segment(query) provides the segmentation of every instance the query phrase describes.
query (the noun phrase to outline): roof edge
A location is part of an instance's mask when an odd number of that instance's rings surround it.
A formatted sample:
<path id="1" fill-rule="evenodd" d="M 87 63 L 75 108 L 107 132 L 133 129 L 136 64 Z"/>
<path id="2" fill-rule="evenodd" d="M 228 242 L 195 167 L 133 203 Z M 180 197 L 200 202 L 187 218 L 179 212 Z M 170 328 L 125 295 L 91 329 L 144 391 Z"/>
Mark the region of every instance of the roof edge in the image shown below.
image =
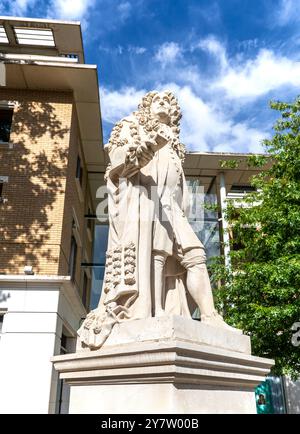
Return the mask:
<path id="1" fill-rule="evenodd" d="M 19 21 L 23 22 L 29 21 L 37 23 L 41 22 L 42 23 L 56 24 L 71 25 L 81 26 L 81 22 L 77 20 L 75 21 L 69 21 L 52 19 L 38 18 L 26 17 L 6 16 L 0 16 L 0 20 L 13 21 Z"/>

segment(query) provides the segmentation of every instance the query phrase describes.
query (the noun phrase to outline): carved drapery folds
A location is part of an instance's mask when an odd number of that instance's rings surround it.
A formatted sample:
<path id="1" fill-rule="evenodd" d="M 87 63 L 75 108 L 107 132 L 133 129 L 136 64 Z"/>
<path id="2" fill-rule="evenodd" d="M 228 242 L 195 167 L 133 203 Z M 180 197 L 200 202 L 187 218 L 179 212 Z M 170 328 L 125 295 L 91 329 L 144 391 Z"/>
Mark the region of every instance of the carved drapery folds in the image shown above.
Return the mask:
<path id="1" fill-rule="evenodd" d="M 134 244 L 135 243 L 129 243 L 126 247 L 125 245 L 124 254 L 124 280 L 126 285 L 134 285 L 136 282 L 136 275 L 135 277 L 136 269 L 136 248 Z"/>
<path id="2" fill-rule="evenodd" d="M 130 286 L 136 284 L 136 248 L 134 242 L 130 242 L 123 246 L 118 246 L 108 251 L 106 255 L 106 267 L 104 287 L 104 292 L 107 294 L 105 302 L 106 303 L 116 299 L 121 293 L 132 288 L 126 288 L 127 284 Z"/>
<path id="3" fill-rule="evenodd" d="M 114 324 L 130 318 L 128 308 L 137 295 L 136 282 L 136 272 L 137 268 L 136 259 L 136 246 L 132 241 L 123 246 L 120 245 L 106 252 L 106 261 L 105 278 L 103 288 L 105 295 L 105 310 L 101 312 L 97 309 L 90 312 L 78 331 L 82 345 L 95 349 L 99 348 L 105 341 L 109 335 Z M 124 295 L 129 295 L 125 303 L 119 305 L 118 301 Z"/>

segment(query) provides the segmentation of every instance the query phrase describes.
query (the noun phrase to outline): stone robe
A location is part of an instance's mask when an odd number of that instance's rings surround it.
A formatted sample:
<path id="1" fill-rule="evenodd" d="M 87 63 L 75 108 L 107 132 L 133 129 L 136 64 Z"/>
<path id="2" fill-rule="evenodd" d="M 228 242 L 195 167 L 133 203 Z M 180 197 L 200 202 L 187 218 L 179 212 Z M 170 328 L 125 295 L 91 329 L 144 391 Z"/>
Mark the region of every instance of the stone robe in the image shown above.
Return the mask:
<path id="1" fill-rule="evenodd" d="M 125 177 L 119 186 L 112 181 L 111 177 L 108 178 L 108 187 L 110 192 L 109 209 L 109 219 L 110 225 L 108 247 L 108 251 L 112 251 L 118 246 L 125 248 L 130 245 L 135 247 L 136 259 L 134 277 L 135 283 L 127 285 L 122 282 L 106 294 L 103 290 L 99 305 L 100 309 L 112 301 L 125 303 L 130 318 L 143 318 L 151 316 L 153 312 L 152 300 L 154 296 L 152 287 L 151 268 L 151 258 L 153 250 L 163 252 L 168 255 L 165 272 L 165 289 L 166 301 L 165 308 L 166 312 L 181 315 L 190 315 L 184 283 L 185 270 L 172 255 L 175 245 L 183 250 L 195 247 L 203 247 L 188 221 L 189 197 L 187 186 L 180 159 L 169 143 L 157 151 L 150 162 L 131 176 Z M 109 154 L 112 168 L 124 164 L 128 150 L 132 144 L 129 138 L 130 124 L 137 124 L 137 119 L 132 115 L 122 121 L 122 130 L 120 134 L 120 141 L 127 138 L 128 143 L 114 148 Z M 146 140 L 146 132 L 138 125 L 140 137 Z"/>
<path id="2" fill-rule="evenodd" d="M 175 247 L 183 250 L 195 247 L 203 247 L 187 220 L 189 205 L 189 196 L 180 158 L 171 146 L 171 140 L 155 153 L 152 160 L 140 169 L 136 159 L 136 167 L 125 166 L 133 142 L 129 131 L 134 126 L 138 129 L 141 140 L 147 140 L 147 134 L 139 124 L 135 115 L 122 120 L 122 128 L 119 136 L 120 146 L 114 146 L 109 153 L 111 168 L 107 182 L 109 194 L 109 236 L 104 280 L 98 308 L 90 313 L 79 332 L 82 341 L 92 347 L 98 348 L 108 336 L 114 323 L 130 319 L 140 319 L 154 316 L 154 296 L 152 264 L 153 249 L 168 255 L 165 268 L 164 287 L 164 308 L 167 313 L 191 317 L 191 311 L 196 307 L 185 287 L 185 279 L 186 271 L 172 254 Z M 99 334 L 95 334 L 92 330 L 98 330 Z"/>

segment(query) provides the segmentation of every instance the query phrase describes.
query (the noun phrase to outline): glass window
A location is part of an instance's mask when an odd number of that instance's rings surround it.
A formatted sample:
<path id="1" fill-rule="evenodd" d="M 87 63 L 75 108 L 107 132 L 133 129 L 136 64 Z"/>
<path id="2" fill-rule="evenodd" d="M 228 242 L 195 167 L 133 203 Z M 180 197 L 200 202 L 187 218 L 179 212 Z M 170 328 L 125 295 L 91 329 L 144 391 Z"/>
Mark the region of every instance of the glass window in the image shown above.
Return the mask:
<path id="1" fill-rule="evenodd" d="M 76 177 L 79 181 L 79 182 L 82 187 L 83 175 L 83 171 L 80 157 L 78 155 L 77 159 L 76 172 Z"/>
<path id="2" fill-rule="evenodd" d="M 0 333 L 2 333 L 3 324 L 4 316 L 4 315 L 0 313 Z"/>
<path id="3" fill-rule="evenodd" d="M 64 334 L 62 334 L 61 339 L 61 343 L 60 354 L 66 354 L 67 352 L 67 336 Z"/>
<path id="4" fill-rule="evenodd" d="M 100 224 L 96 224 L 94 230 L 94 239 L 93 262 L 93 266 L 91 267 L 92 277 L 91 287 L 90 304 L 90 309 L 93 309 L 97 307 L 101 293 L 104 275 L 106 254 L 108 239 L 108 231 L 109 227 L 108 224 L 104 225 Z"/>
<path id="5" fill-rule="evenodd" d="M 255 191 L 257 189 L 253 186 L 249 185 L 232 185 L 230 192 L 246 194 L 246 193 Z"/>
<path id="6" fill-rule="evenodd" d="M 187 181 L 189 188 L 189 192 L 191 196 L 191 205 L 192 211 L 189 217 L 189 221 L 195 232 L 200 240 L 204 245 L 208 262 L 210 258 L 220 255 L 220 239 L 216 191 L 215 178 L 207 176 L 208 177 L 187 177 Z"/>
<path id="7" fill-rule="evenodd" d="M 87 221 L 86 219 L 87 223 L 87 227 L 92 233 L 93 222 L 93 218 L 86 217 Z M 89 206 L 87 214 L 89 216 L 91 216 L 91 210 Z"/>
<path id="8" fill-rule="evenodd" d="M 84 272 L 83 277 L 83 283 L 82 298 L 82 302 L 85 307 L 89 307 L 87 306 L 88 298 L 88 290 L 89 280 L 86 272 Z"/>
<path id="9" fill-rule="evenodd" d="M 92 278 L 91 291 L 90 304 L 90 308 L 91 310 L 97 308 L 99 302 L 102 289 L 103 282 L 104 276 L 105 266 L 104 264 L 102 265 L 94 265 L 92 268 Z"/>
<path id="10" fill-rule="evenodd" d="M 7 183 L 8 181 L 8 177 L 6 176 L 0 176 L 0 204 L 5 202 L 8 200 L 4 198 L 4 183 Z"/>
<path id="11" fill-rule="evenodd" d="M 71 277 L 71 280 L 74 281 L 75 279 L 76 268 L 77 250 L 77 245 L 76 240 L 74 236 L 72 236 L 71 241 L 71 245 L 69 261 L 69 266 L 68 273 Z"/>
<path id="12" fill-rule="evenodd" d="M 9 142 L 12 122 L 13 113 L 13 109 L 7 108 L 0 108 L 0 142 L 5 142 L 5 143 Z"/>
<path id="13" fill-rule="evenodd" d="M 64 379 L 58 379 L 57 387 L 56 408 L 56 414 L 63 414 L 68 413 L 69 401 L 70 393 L 70 389 L 69 385 L 65 383 Z M 74 338 L 67 336 L 64 332 L 64 327 L 61 338 L 60 354 L 63 355 L 74 351 L 73 347 L 72 342 Z"/>

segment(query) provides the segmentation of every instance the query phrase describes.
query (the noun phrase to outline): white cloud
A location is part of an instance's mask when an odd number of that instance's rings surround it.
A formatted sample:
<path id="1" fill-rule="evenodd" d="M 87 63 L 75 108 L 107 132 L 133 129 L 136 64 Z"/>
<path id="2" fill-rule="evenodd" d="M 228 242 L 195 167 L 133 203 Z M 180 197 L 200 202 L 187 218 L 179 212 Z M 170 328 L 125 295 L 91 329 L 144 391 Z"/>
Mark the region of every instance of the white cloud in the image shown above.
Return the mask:
<path id="1" fill-rule="evenodd" d="M 239 111 L 242 105 L 246 103 L 250 113 L 254 110 L 251 105 L 257 98 L 283 86 L 296 87 L 300 86 L 300 63 L 269 50 L 260 50 L 254 58 L 248 59 L 242 56 L 232 58 L 228 56 L 225 45 L 212 35 L 199 41 L 190 48 L 193 50 L 200 49 L 216 58 L 218 65 L 215 75 L 208 77 L 203 75 L 196 64 L 188 63 L 182 56 L 188 51 L 172 41 L 159 46 L 154 59 L 162 64 L 160 71 L 149 78 L 158 90 L 168 89 L 172 90 L 178 98 L 183 114 L 181 125 L 181 138 L 189 150 L 199 151 L 232 152 L 251 152 L 256 153 L 264 151 L 262 140 L 269 137 L 270 124 L 261 128 L 256 121 L 253 125 L 251 118 L 241 121 L 237 120 Z M 103 120 L 113 123 L 136 110 L 137 105 L 146 91 L 136 87 L 110 91 L 104 88 L 102 100 Z M 183 62 L 175 62 L 179 57 L 183 58 Z M 171 68 L 164 68 L 168 64 L 172 64 Z"/>
<path id="2" fill-rule="evenodd" d="M 1 1 L 0 4 L 0 10 L 5 10 L 5 12 L 14 16 L 22 16 L 26 15 L 28 9 L 34 6 L 37 1 L 38 0 L 13 0 L 8 3 L 8 9 L 6 10 L 5 6 L 1 5 Z"/>
<path id="3" fill-rule="evenodd" d="M 194 93 L 189 86 L 180 87 L 173 83 L 163 86 L 172 90 L 176 95 L 179 101 L 183 115 L 181 123 L 181 136 L 182 140 L 187 146 L 189 150 L 198 151 L 231 152 L 262 152 L 261 140 L 267 137 L 266 133 L 257 129 L 249 127 L 246 123 L 235 123 L 231 118 L 229 113 L 227 114 L 221 110 L 214 108 L 212 104 L 206 102 L 199 96 Z"/>
<path id="4" fill-rule="evenodd" d="M 199 48 L 207 52 L 215 57 L 219 63 L 222 69 L 225 69 L 228 65 L 228 63 L 225 46 L 213 36 L 209 36 L 209 37 L 203 39 L 199 41 L 196 45 L 192 45 L 191 50 L 192 48 L 192 51 L 197 48 Z"/>
<path id="5" fill-rule="evenodd" d="M 128 46 L 128 52 L 130 52 L 136 54 L 143 54 L 148 50 L 144 47 L 134 46 L 129 45 L 131 46 Z"/>
<path id="6" fill-rule="evenodd" d="M 229 66 L 223 76 L 220 76 L 218 80 L 214 85 L 225 90 L 227 97 L 232 98 L 248 98 L 252 99 L 256 98 L 282 86 L 287 85 L 296 87 L 300 87 L 300 63 L 279 55 L 276 55 L 273 51 L 264 49 L 260 51 L 255 59 L 248 60 L 242 65 Z"/>
<path id="7" fill-rule="evenodd" d="M 85 20 L 89 9 L 94 5 L 96 0 L 52 0 L 49 5 L 47 11 L 47 16 L 50 18 L 69 20 Z"/>
<path id="8" fill-rule="evenodd" d="M 1 13 L 17 16 L 30 16 L 33 11 L 40 16 L 42 16 L 53 19 L 72 20 L 81 20 L 84 28 L 86 25 L 86 20 L 90 9 L 96 2 L 96 0 L 51 0 L 48 2 L 40 2 L 37 0 L 11 0 L 13 1 L 1 2 L 0 0 L 0 9 Z"/>
<path id="9" fill-rule="evenodd" d="M 244 51 L 245 49 L 245 51 L 256 48 L 259 46 L 259 42 L 258 38 L 253 38 L 255 39 L 249 39 L 243 40 L 238 42 L 238 48 Z"/>
<path id="10" fill-rule="evenodd" d="M 181 140 L 192 150 L 208 151 L 211 147 L 211 143 L 218 139 L 223 134 L 228 130 L 228 124 L 224 121 L 220 121 L 217 115 L 213 111 L 211 107 L 207 104 L 198 96 L 188 86 L 180 87 L 173 82 L 161 87 L 167 88 L 174 92 L 178 99 L 182 110 L 183 116 L 181 123 Z"/>
<path id="11" fill-rule="evenodd" d="M 161 90 L 169 89 L 174 92 L 178 99 L 182 110 L 183 116 L 181 124 L 181 139 L 186 145 L 189 150 L 197 151 L 236 152 L 261 152 L 262 148 L 259 141 L 267 137 L 266 133 L 250 127 L 245 123 L 234 123 L 229 116 L 214 108 L 210 104 L 205 102 L 200 96 L 196 95 L 189 86 L 185 86 L 181 87 L 174 83 L 159 84 L 156 89 Z M 146 90 L 138 90 L 134 88 L 122 88 L 118 91 L 113 91 L 103 88 L 101 92 L 102 110 L 102 114 L 103 120 L 111 123 L 115 123 L 123 117 L 127 116 L 137 109 L 137 106 L 146 92 Z"/>
<path id="12" fill-rule="evenodd" d="M 218 62 L 215 76 L 205 77 L 196 65 L 186 62 L 176 62 L 186 51 L 176 43 L 165 43 L 157 50 L 155 59 L 163 65 L 158 74 L 151 76 L 151 81 L 158 90 L 169 89 L 175 93 L 181 106 L 183 114 L 181 125 L 181 138 L 189 150 L 197 151 L 234 152 L 263 152 L 262 140 L 269 137 L 270 124 L 262 129 L 258 124 L 252 124 L 251 118 L 241 121 L 237 120 L 240 108 L 245 102 L 249 104 L 261 96 L 284 85 L 295 86 L 300 86 L 300 67 L 298 63 L 285 57 L 276 55 L 272 50 L 260 50 L 255 58 L 246 60 L 242 57 L 230 58 L 226 51 L 225 45 L 214 37 L 211 36 L 195 43 L 192 50 L 200 49 L 214 56 Z M 110 91 L 106 88 L 102 92 L 102 101 L 103 119 L 108 122 L 113 123 L 136 110 L 138 103 L 147 91 L 137 87 L 130 87 Z M 168 64 L 172 64 L 171 68 L 164 68 Z M 250 104 L 249 110 L 253 110 Z"/>
<path id="13" fill-rule="evenodd" d="M 249 126 L 245 123 L 236 123 L 230 122 L 229 130 L 225 136 L 225 141 L 223 142 L 221 136 L 220 143 L 216 146 L 214 146 L 213 151 L 216 152 L 242 152 L 261 153 L 265 152 L 262 144 L 263 139 L 269 138 L 269 134 L 267 132 L 256 129 Z"/>
<path id="14" fill-rule="evenodd" d="M 154 59 L 159 62 L 161 63 L 162 67 L 164 67 L 168 64 L 172 63 L 180 57 L 182 53 L 182 49 L 181 48 L 177 43 L 173 42 L 166 42 L 160 46 L 155 54 Z"/>
<path id="15" fill-rule="evenodd" d="M 130 45 L 126 46 L 119 45 L 112 47 L 105 46 L 99 45 L 98 49 L 106 53 L 113 54 L 118 54 L 122 55 L 125 52 L 131 53 L 136 55 L 140 55 L 145 53 L 146 51 L 147 53 L 147 48 L 138 46 L 134 46 Z"/>
<path id="16" fill-rule="evenodd" d="M 281 1 L 273 15 L 275 19 L 277 25 L 283 26 L 288 24 L 292 22 L 295 22 L 300 21 L 300 4 L 299 0 L 281 0 Z"/>
<path id="17" fill-rule="evenodd" d="M 129 115 L 136 110 L 139 103 L 146 92 L 145 90 L 137 90 L 132 87 L 128 87 L 122 88 L 118 91 L 114 90 L 110 91 L 104 87 L 100 88 L 101 100 L 101 108 L 102 116 L 103 120 L 110 123 L 114 123 L 118 121 L 122 118 Z"/>
<path id="18" fill-rule="evenodd" d="M 217 60 L 220 67 L 217 71 L 215 78 L 209 78 L 209 82 L 208 86 L 211 94 L 214 94 L 218 91 L 225 91 L 225 96 L 229 99 L 234 99 L 239 100 L 239 103 L 248 102 L 277 89 L 283 86 L 300 87 L 300 62 L 276 53 L 269 49 L 261 49 L 257 54 L 255 58 L 249 58 L 245 60 L 245 56 L 241 53 L 237 56 L 233 58 L 229 58 L 224 44 L 213 36 L 203 39 L 192 45 L 191 50 L 200 49 L 214 56 Z M 257 41 L 253 40 L 256 45 Z"/>
<path id="19" fill-rule="evenodd" d="M 123 2 L 118 5 L 117 10 L 118 11 L 120 15 L 120 19 L 123 21 L 124 21 L 129 17 L 131 12 L 132 6 L 130 2 L 126 1 L 127 2 Z"/>

